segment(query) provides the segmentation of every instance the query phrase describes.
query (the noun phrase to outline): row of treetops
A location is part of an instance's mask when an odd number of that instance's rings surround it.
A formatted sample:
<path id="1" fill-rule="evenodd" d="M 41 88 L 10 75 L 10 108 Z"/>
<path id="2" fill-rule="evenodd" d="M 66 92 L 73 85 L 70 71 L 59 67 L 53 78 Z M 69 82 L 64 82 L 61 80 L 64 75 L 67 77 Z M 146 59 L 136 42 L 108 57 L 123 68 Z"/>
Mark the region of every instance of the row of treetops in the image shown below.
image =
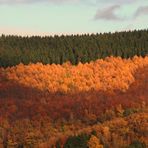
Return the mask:
<path id="1" fill-rule="evenodd" d="M 0 69 L 3 75 L 6 79 L 14 81 L 26 86 L 35 88 L 44 91 L 54 92 L 71 93 L 79 92 L 84 91 L 97 90 L 110 91 L 118 89 L 122 91 L 126 91 L 129 87 L 135 80 L 134 76 L 136 71 L 144 67 L 148 66 L 148 56 L 144 57 L 141 57 L 136 56 L 131 59 L 123 59 L 120 57 L 108 57 L 104 59 L 101 59 L 84 64 L 80 63 L 76 66 L 69 63 L 68 62 L 61 65 L 51 64 L 44 65 L 41 63 L 25 65 L 24 64 L 20 64 L 16 66 L 5 68 Z"/>
<path id="2" fill-rule="evenodd" d="M 44 64 L 62 64 L 69 61 L 73 64 L 78 64 L 79 62 L 84 63 L 104 58 L 110 56 L 119 56 L 123 58 L 130 58 L 136 55 L 145 57 L 148 53 L 148 30 L 136 30 L 132 31 L 128 31 L 111 33 L 90 34 L 78 35 L 46 36 L 42 37 L 38 36 L 27 37 L 17 36 L 10 36 L 0 35 L 0 67 L 5 67 L 18 65 L 20 63 L 27 64 L 40 62 Z"/>

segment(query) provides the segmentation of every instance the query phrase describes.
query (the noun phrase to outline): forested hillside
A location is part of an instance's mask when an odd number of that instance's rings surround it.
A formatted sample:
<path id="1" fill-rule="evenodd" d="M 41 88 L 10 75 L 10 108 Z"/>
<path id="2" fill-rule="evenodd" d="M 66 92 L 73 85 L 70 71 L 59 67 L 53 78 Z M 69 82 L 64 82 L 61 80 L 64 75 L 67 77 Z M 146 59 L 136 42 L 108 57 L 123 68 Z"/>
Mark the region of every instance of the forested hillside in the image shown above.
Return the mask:
<path id="1" fill-rule="evenodd" d="M 80 35 L 45 37 L 34 36 L 30 37 L 12 36 L 1 35 L 0 40 L 0 148 L 148 148 L 148 30 L 134 31 L 122 32 L 86 35 Z"/>
<path id="2" fill-rule="evenodd" d="M 148 148 L 148 127 L 148 76 L 148 57 L 135 57 L 132 59 L 124 59 L 111 57 L 103 60 L 98 60 L 89 64 L 80 64 L 76 66 L 73 66 L 68 63 L 61 65 L 44 65 L 40 63 L 36 64 L 25 65 L 21 64 L 17 66 L 9 68 L 0 68 L 0 147 L 17 148 L 23 147 L 32 148 L 82 148 Z M 73 93 L 73 88 L 70 84 L 75 86 L 77 89 Z M 73 79 L 77 83 L 73 84 Z"/>
<path id="3" fill-rule="evenodd" d="M 0 38 L 0 66 L 6 67 L 10 66 L 14 66 L 20 63 L 27 64 L 40 62 L 44 64 L 53 64 L 51 63 L 60 64 L 64 63 L 69 60 L 72 64 L 77 64 L 80 62 L 85 63 L 94 60 L 107 57 L 108 56 L 119 56 L 123 58 L 127 58 L 132 57 L 136 55 L 140 56 L 144 56 L 148 54 L 148 30 L 141 30 L 137 31 L 119 32 L 114 33 L 94 34 L 90 34 L 92 35 L 86 34 L 82 35 L 60 36 L 49 37 L 45 36 L 46 37 L 34 36 L 30 37 L 12 36 L 8 36 L 2 35 Z"/>

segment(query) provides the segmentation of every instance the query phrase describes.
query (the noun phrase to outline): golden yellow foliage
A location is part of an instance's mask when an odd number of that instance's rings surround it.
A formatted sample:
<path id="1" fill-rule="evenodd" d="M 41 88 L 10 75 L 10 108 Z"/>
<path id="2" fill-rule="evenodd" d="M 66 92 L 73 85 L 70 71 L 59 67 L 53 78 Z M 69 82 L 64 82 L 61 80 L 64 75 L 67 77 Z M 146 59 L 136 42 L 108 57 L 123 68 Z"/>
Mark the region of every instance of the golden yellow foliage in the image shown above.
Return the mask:
<path id="1" fill-rule="evenodd" d="M 26 65 L 20 64 L 14 67 L 10 67 L 6 69 L 2 69 L 2 70 L 4 74 L 9 80 L 13 80 L 21 84 L 41 90 L 47 90 L 50 92 L 57 92 L 57 91 L 66 93 L 71 92 L 82 91 L 97 90 L 111 91 L 117 89 L 121 89 L 119 90 L 125 91 L 128 89 L 129 85 L 133 83 L 134 81 L 134 74 L 136 70 L 145 66 L 148 65 L 148 56 L 144 58 L 135 56 L 133 59 L 123 59 L 119 57 L 108 57 L 103 60 L 101 59 L 97 60 L 94 62 L 92 62 L 84 64 L 80 63 L 76 66 L 69 64 L 71 63 L 66 63 L 62 65 L 58 65 L 52 64 L 53 65 L 46 64 L 48 65 L 43 65 L 42 63 L 32 64 Z"/>
<path id="2" fill-rule="evenodd" d="M 99 139 L 95 136 L 93 134 L 88 142 L 88 147 L 91 148 L 103 148 L 103 147 L 102 143 L 101 145 Z"/>

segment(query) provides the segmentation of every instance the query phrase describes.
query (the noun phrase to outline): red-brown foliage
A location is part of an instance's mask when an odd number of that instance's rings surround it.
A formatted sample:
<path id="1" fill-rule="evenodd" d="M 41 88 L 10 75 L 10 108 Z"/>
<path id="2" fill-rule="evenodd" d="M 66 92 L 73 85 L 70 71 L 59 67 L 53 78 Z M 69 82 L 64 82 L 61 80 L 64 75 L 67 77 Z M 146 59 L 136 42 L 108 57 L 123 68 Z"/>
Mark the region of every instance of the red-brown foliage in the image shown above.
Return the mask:
<path id="1" fill-rule="evenodd" d="M 58 137 L 58 132 L 60 137 L 62 137 L 61 131 L 64 132 L 69 132 L 71 136 L 74 131 L 86 126 L 112 119 L 116 117 L 122 117 L 124 111 L 128 108 L 135 109 L 140 111 L 143 108 L 147 108 L 148 102 L 148 66 L 139 62 L 136 66 L 139 68 L 132 74 L 134 80 L 126 91 L 122 91 L 122 89 L 117 89 L 115 86 L 114 91 L 99 90 L 99 91 L 94 90 L 80 91 L 73 93 L 64 93 L 60 91 L 54 92 L 47 90 L 41 90 L 31 86 L 19 83 L 19 81 L 14 79 L 9 81 L 7 75 L 11 71 L 13 75 L 16 71 L 13 73 L 12 69 L 16 69 L 16 67 L 11 68 L 6 70 L 1 69 L 0 74 L 0 129 L 1 135 L 0 140 L 3 139 L 10 139 L 9 143 L 22 143 L 27 144 L 29 140 L 32 141 L 36 139 L 35 141 L 41 142 L 49 140 L 49 139 L 55 143 L 54 137 Z M 134 130 L 134 128 L 141 130 L 136 132 L 138 137 L 141 131 L 145 137 L 145 129 L 144 126 L 148 125 L 143 121 L 142 117 L 148 117 L 144 114 L 141 118 L 140 115 L 135 117 L 136 122 L 134 120 L 134 116 L 128 119 L 132 126 L 130 128 Z M 122 126 L 121 122 L 111 123 L 115 128 L 118 124 Z M 141 135 L 140 140 L 145 142 L 146 138 Z M 118 137 L 119 139 L 117 132 L 111 137 Z M 141 122 L 143 122 L 143 126 L 140 127 Z M 146 60 L 140 58 L 142 62 Z M 105 128 L 102 132 L 106 132 Z M 122 122 L 125 126 L 125 122 Z M 137 66 L 138 65 L 144 65 L 142 66 Z M 65 140 L 65 135 L 63 139 Z M 136 121 L 139 120 L 139 123 Z M 103 134 L 107 136 L 107 134 Z"/>

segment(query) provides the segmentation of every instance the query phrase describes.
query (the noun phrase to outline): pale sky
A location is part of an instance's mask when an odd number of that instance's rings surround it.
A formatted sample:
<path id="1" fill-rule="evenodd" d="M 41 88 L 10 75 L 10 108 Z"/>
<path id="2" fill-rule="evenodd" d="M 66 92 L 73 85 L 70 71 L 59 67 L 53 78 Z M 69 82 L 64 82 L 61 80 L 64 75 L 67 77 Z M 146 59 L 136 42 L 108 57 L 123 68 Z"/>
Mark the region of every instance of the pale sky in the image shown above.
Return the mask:
<path id="1" fill-rule="evenodd" d="M 148 29 L 148 0 L 0 0 L 0 34 L 21 35 L 50 35 L 59 34 L 57 35 L 66 34 L 74 34 L 93 33 L 122 31 L 126 30 L 141 29 Z"/>

